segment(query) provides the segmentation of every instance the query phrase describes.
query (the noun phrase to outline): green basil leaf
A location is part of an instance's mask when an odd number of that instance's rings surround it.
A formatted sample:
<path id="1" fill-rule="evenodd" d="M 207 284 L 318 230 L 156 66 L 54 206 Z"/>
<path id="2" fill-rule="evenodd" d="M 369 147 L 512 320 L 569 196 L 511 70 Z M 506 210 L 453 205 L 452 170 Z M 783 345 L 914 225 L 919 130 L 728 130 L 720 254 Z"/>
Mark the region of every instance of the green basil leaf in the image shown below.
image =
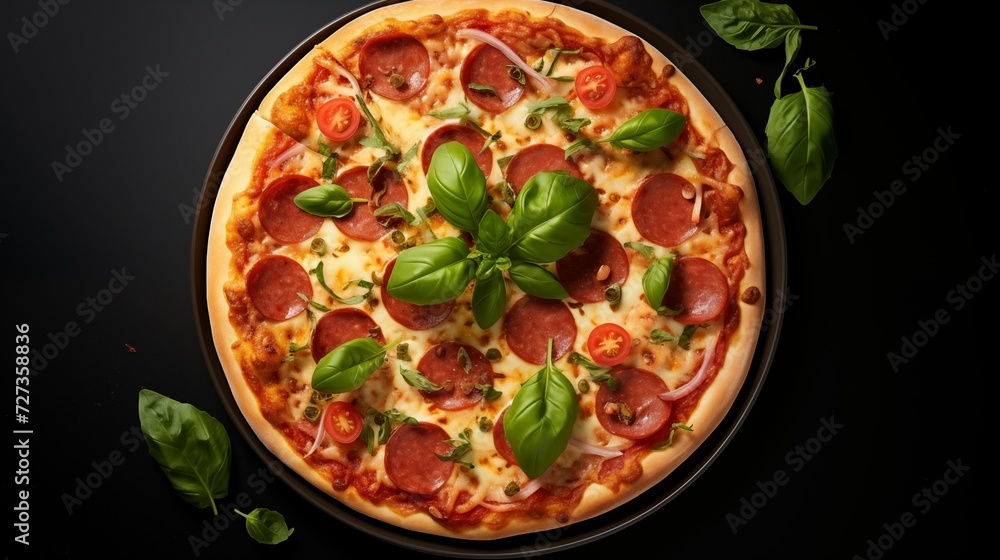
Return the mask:
<path id="1" fill-rule="evenodd" d="M 481 91 L 489 93 L 499 98 L 500 96 L 497 92 L 493 86 L 483 84 L 471 83 L 467 84 L 469 89 L 477 91 Z"/>
<path id="2" fill-rule="evenodd" d="M 512 242 L 512 233 L 501 217 L 492 209 L 488 209 L 479 223 L 478 228 L 478 237 L 476 247 L 481 251 L 493 255 L 500 255 L 505 253 L 509 248 Z"/>
<path id="3" fill-rule="evenodd" d="M 503 315 L 506 308 L 507 298 L 505 282 L 502 274 L 493 274 L 486 277 L 476 279 L 473 291 L 472 304 L 473 315 L 478 326 L 483 329 L 487 329 L 493 326 Z"/>
<path id="4" fill-rule="evenodd" d="M 184 500 L 199 508 L 211 507 L 214 515 L 219 514 L 215 501 L 224 497 L 228 494 L 231 462 L 231 443 L 224 426 L 209 414 L 189 404 L 179 402 L 149 389 L 139 391 L 138 408 L 141 429 L 149 449 L 149 453 L 160 466 L 173 487 Z"/>
<path id="5" fill-rule="evenodd" d="M 457 106 L 446 109 L 430 111 L 428 114 L 433 117 L 443 120 L 455 118 L 463 118 L 470 114 L 470 109 L 466 104 L 461 103 Z"/>
<path id="6" fill-rule="evenodd" d="M 339 295 L 331 288 L 327 284 L 325 280 L 324 267 L 323 261 L 319 261 L 315 269 L 309 271 L 315 274 L 318 282 L 330 296 L 339 302 L 346 305 L 354 305 L 365 301 L 370 295 L 374 285 L 361 285 L 359 281 L 359 286 L 367 288 L 367 293 L 350 297 L 344 297 Z M 305 298 L 308 303 L 315 306 L 320 305 Z M 330 311 L 324 306 L 319 310 L 324 311 Z"/>
<path id="7" fill-rule="evenodd" d="M 356 93 L 355 97 L 365 116 L 373 128 L 375 135 L 371 140 L 367 137 L 358 142 L 366 146 L 383 149 L 386 153 L 386 157 L 390 157 L 399 154 L 399 149 L 389 142 L 380 126 L 370 111 L 362 96 Z"/>
<path id="8" fill-rule="evenodd" d="M 294 203 L 301 209 L 313 215 L 338 218 L 346 216 L 353 208 L 353 200 L 343 187 L 333 184 L 323 184 L 300 192 L 294 198 Z"/>
<path id="9" fill-rule="evenodd" d="M 406 168 L 416 155 L 420 146 L 420 142 L 418 141 L 411 146 L 402 156 L 399 162 L 398 162 L 396 170 L 401 173 Z"/>
<path id="10" fill-rule="evenodd" d="M 655 108 L 645 110 L 627 120 L 614 131 L 610 136 L 596 141 L 597 143 L 606 142 L 619 149 L 627 149 L 639 152 L 648 152 L 662 147 L 676 139 L 684 129 L 687 121 L 683 114 L 665 109 Z"/>
<path id="11" fill-rule="evenodd" d="M 571 106 L 565 97 L 555 96 L 538 102 L 532 103 L 528 105 L 528 114 L 535 114 L 540 115 L 549 109 L 557 109 L 561 107 L 571 107 Z"/>
<path id="12" fill-rule="evenodd" d="M 658 310 L 663 307 L 662 302 L 669 286 L 670 279 L 673 261 L 672 257 L 668 256 L 653 260 L 645 272 L 642 278 L 642 282 L 643 290 L 649 305 L 654 309 Z"/>
<path id="13" fill-rule="evenodd" d="M 777 47 L 783 42 L 790 31 L 804 29 L 814 30 L 818 27 L 801 24 L 796 14 L 788 5 L 782 4 L 763 3 L 758 0 L 724 0 L 702 6 L 699 11 L 715 32 L 728 43 L 740 49 L 749 51 Z"/>
<path id="14" fill-rule="evenodd" d="M 786 56 L 785 63 L 780 74 L 775 83 L 774 91 L 776 99 L 781 97 L 781 86 L 787 70 L 798 54 L 802 43 L 800 31 L 796 29 L 791 31 L 786 35 L 785 46 L 785 52 Z"/>
<path id="15" fill-rule="evenodd" d="M 438 211 L 449 223 L 462 230 L 476 234 L 480 222 L 488 207 L 488 201 L 485 178 L 470 150 L 456 140 L 442 145 L 434 151 L 427 175 L 427 184 Z"/>
<path id="16" fill-rule="evenodd" d="M 655 258 L 655 251 L 653 247 L 637 242 L 630 241 L 624 243 L 624 247 L 632 249 L 640 253 L 647 259 L 651 260 Z"/>
<path id="17" fill-rule="evenodd" d="M 476 263 L 468 258 L 469 250 L 465 242 L 458 237 L 445 237 L 404 250 L 397 258 L 387 285 L 387 289 L 390 295 L 398 299 L 420 305 L 438 304 L 455 299 L 465 291 L 475 274 Z"/>
<path id="18" fill-rule="evenodd" d="M 262 544 L 277 544 L 288 539 L 294 531 L 294 527 L 289 529 L 283 516 L 279 513 L 266 508 L 256 508 L 249 515 L 237 510 L 233 510 L 239 515 L 245 518 L 247 531 L 253 539 Z"/>
<path id="19" fill-rule="evenodd" d="M 553 274 L 540 266 L 530 263 L 514 262 L 508 272 L 512 281 L 522 290 L 528 294 L 547 299 L 567 299 L 569 295 Z"/>
<path id="20" fill-rule="evenodd" d="M 574 424 L 579 412 L 579 407 L 574 387 L 561 371 L 552 364 L 552 340 L 549 339 L 547 362 L 543 368 L 522 384 L 504 415 L 504 430 L 519 465 L 529 478 L 536 478 L 544 473 L 566 449 Z"/>
<path id="21" fill-rule="evenodd" d="M 800 73 L 811 66 L 811 61 L 807 61 L 807 66 L 794 74 L 803 90 L 776 100 L 772 106 L 765 129 L 768 154 L 776 176 L 789 192 L 803 205 L 808 204 L 831 176 L 838 151 L 833 124 L 833 108 L 830 94 L 825 87 L 807 88 Z"/>
<path id="22" fill-rule="evenodd" d="M 513 241 L 508 257 L 528 262 L 545 263 L 557 261 L 570 251 L 581 246 L 589 235 L 594 214 L 598 205 L 597 191 L 586 181 L 561 173 L 541 171 L 527 181 L 516 199 L 507 224 L 513 233 Z"/>
<path id="23" fill-rule="evenodd" d="M 337 394 L 349 392 L 360 388 L 370 375 L 387 361 L 387 348 L 394 347 L 395 343 L 385 347 L 381 346 L 373 338 L 363 337 L 346 342 L 330 352 L 318 362 L 312 376 L 311 386 L 317 391 Z"/>
<path id="24" fill-rule="evenodd" d="M 431 392 L 440 390 L 442 387 L 426 378 L 422 373 L 416 370 L 412 370 L 400 366 L 399 371 L 404 380 L 407 384 L 420 390 L 429 391 Z"/>

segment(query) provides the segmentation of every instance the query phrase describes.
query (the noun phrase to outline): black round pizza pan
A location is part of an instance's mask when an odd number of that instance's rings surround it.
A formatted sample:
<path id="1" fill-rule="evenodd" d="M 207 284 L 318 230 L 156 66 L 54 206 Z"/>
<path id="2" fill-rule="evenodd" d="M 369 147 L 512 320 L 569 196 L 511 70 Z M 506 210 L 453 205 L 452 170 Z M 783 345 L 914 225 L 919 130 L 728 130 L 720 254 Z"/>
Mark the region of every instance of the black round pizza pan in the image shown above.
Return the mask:
<path id="1" fill-rule="evenodd" d="M 781 328 L 782 315 L 777 313 L 759 339 L 748 376 L 730 411 L 706 442 L 675 471 L 648 491 L 606 514 L 556 530 L 489 541 L 474 541 L 451 539 L 402 530 L 358 513 L 338 502 L 286 468 L 280 475 L 283 481 L 306 500 L 346 525 L 388 543 L 424 553 L 464 558 L 510 558 L 524 556 L 527 549 L 533 555 L 563 551 L 592 542 L 623 530 L 666 506 L 697 479 L 725 449 L 749 414 L 763 385 L 774 356 Z M 690 57 L 677 42 L 632 14 L 599 0 L 574 0 L 573 7 L 607 20 L 639 36 L 673 60 L 683 60 L 683 72 L 700 90 L 727 123 L 748 156 L 763 153 L 750 126 L 731 98 L 698 61 Z M 212 341 L 206 297 L 206 257 L 212 203 L 200 209 L 196 221 L 191 252 L 191 286 L 199 340 L 213 383 L 228 414 L 241 436 L 266 464 L 277 460 L 257 437 L 238 408 Z M 290 52 L 258 84 L 237 112 L 220 142 L 205 177 L 201 200 L 214 201 L 221 180 L 249 118 L 264 96 L 291 67 L 311 50 L 314 44 L 362 14 L 399 1 L 383 0 L 365 6 L 344 15 L 319 29 Z M 766 278 L 769 293 L 783 293 L 787 285 L 786 241 L 778 192 L 767 165 L 752 166 L 759 198 L 765 237 Z M 544 548 L 537 545 L 540 539 L 544 540 Z"/>

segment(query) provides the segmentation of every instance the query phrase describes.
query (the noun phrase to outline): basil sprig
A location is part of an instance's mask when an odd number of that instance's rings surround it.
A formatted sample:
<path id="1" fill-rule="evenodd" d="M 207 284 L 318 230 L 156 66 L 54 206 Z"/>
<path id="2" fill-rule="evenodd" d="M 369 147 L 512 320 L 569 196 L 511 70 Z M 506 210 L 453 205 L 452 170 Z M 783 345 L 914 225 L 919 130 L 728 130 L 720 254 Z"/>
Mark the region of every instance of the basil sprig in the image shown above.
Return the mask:
<path id="1" fill-rule="evenodd" d="M 804 67 L 793 74 L 800 85 L 800 92 L 782 96 L 782 86 L 787 71 L 799 53 L 802 43 L 801 30 L 817 30 L 817 26 L 803 25 L 789 5 L 764 3 L 757 0 L 724 0 L 700 7 L 700 12 L 716 33 L 730 44 L 746 51 L 784 46 L 785 62 L 774 86 L 775 100 L 771 108 L 765 130 L 768 155 L 776 177 L 802 205 L 809 204 L 831 175 L 838 152 L 833 125 L 833 107 L 830 93 L 823 87 L 810 88 L 805 85 L 801 72 L 813 65 L 813 60 L 807 59 Z"/>
<path id="2" fill-rule="evenodd" d="M 179 402 L 149 389 L 139 391 L 138 411 L 141 429 L 149 449 L 149 454 L 156 460 L 174 488 L 184 500 L 199 508 L 211 507 L 214 515 L 219 514 L 215 500 L 223 498 L 228 493 L 231 461 L 231 443 L 223 425 L 209 414 L 189 404 Z"/>
<path id="3" fill-rule="evenodd" d="M 347 342 L 339 346 L 320 359 L 313 372 L 311 384 L 316 391 L 338 394 L 356 390 L 380 367 L 386 362 L 388 348 L 394 348 L 399 341 L 393 341 L 385 346 L 381 346 L 373 338 L 361 337 Z"/>
<path id="4" fill-rule="evenodd" d="M 544 473 L 566 449 L 579 411 L 579 406 L 573 385 L 552 362 L 552 339 L 549 339 L 546 365 L 523 384 L 504 415 L 504 430 L 519 465 L 529 478 L 536 478 Z"/>
<path id="5" fill-rule="evenodd" d="M 394 424 L 404 424 L 415 425 L 419 423 L 416 419 L 405 414 L 394 408 L 384 411 L 371 408 L 366 412 L 363 427 L 360 436 L 371 456 L 375 456 L 375 450 L 377 446 L 386 444 L 394 429 Z"/>
<path id="6" fill-rule="evenodd" d="M 765 130 L 768 154 L 776 176 L 802 205 L 808 204 L 831 176 L 838 151 L 833 125 L 833 108 L 830 92 L 824 87 L 807 87 L 802 77 L 802 71 L 812 66 L 812 61 L 807 59 L 806 66 L 794 74 L 800 85 L 801 91 L 776 99 L 771 108 Z"/>
<path id="7" fill-rule="evenodd" d="M 583 244 L 590 233 L 590 228 L 598 203 L 597 191 L 588 183 L 563 172 L 540 172 L 526 182 L 513 207 L 506 223 L 488 205 L 485 178 L 468 148 L 457 142 L 449 142 L 436 149 L 428 173 L 428 184 L 439 213 L 454 226 L 472 234 L 476 248 L 471 251 L 463 239 L 455 237 L 437 239 L 402 251 L 397 259 L 387 285 L 388 293 L 398 299 L 420 305 L 441 303 L 458 298 L 475 279 L 472 301 L 474 318 L 481 328 L 488 328 L 497 322 L 504 312 L 507 298 L 503 272 L 507 271 L 512 281 L 526 293 L 540 297 L 561 299 L 569 296 L 553 274 L 540 265 L 556 261 Z"/>
<path id="8" fill-rule="evenodd" d="M 295 528 L 289 528 L 283 516 L 279 513 L 266 508 L 255 508 L 249 515 L 237 510 L 233 511 L 244 518 L 247 530 L 251 537 L 258 542 L 264 544 L 277 544 L 286 540 L 293 534 Z"/>
<path id="9" fill-rule="evenodd" d="M 797 55 L 801 44 L 801 30 L 816 30 L 817 26 L 803 25 L 790 6 L 783 4 L 764 3 L 757 0 L 724 0 L 702 6 L 700 13 L 721 38 L 738 49 L 750 51 L 777 47 L 784 44 L 786 52 L 786 60 L 785 65 L 775 85 L 775 97 L 780 98 L 782 80 L 788 67 Z"/>
<path id="10" fill-rule="evenodd" d="M 305 190 L 296 195 L 293 200 L 300 209 L 317 216 L 338 218 L 346 216 L 353 208 L 354 202 L 369 202 L 364 198 L 352 198 L 343 187 L 335 184 L 325 183 Z"/>
<path id="11" fill-rule="evenodd" d="M 614 130 L 611 135 L 592 141 L 586 138 L 579 139 L 566 148 L 565 153 L 567 158 L 582 149 L 601 143 L 609 143 L 617 149 L 626 149 L 638 152 L 648 152 L 664 146 L 676 139 L 685 128 L 687 121 L 683 114 L 662 108 L 654 108 L 645 110 L 630 118 Z"/>

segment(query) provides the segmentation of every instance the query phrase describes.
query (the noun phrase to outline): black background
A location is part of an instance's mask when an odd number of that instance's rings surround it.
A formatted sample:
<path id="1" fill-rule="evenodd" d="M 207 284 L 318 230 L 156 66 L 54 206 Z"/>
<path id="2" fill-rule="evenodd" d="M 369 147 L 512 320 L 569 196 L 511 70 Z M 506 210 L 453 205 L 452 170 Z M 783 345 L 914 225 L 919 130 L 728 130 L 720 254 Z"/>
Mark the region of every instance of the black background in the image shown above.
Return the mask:
<path id="1" fill-rule="evenodd" d="M 267 464 L 237 430 L 213 384 L 200 340 L 191 280 L 194 213 L 219 141 L 253 89 L 288 53 L 322 26 L 366 4 L 360 1 L 70 2 L 4 1 L 0 26 L 3 31 L 4 198 L 0 205 L 0 253 L 9 357 L 15 358 L 15 325 L 29 325 L 32 349 L 49 354 L 33 363 L 28 424 L 18 424 L 9 408 L 11 430 L 30 429 L 29 474 L 29 490 L 30 545 L 11 542 L 10 557 L 77 557 L 90 552 L 109 557 L 210 558 L 337 557 L 350 550 L 418 557 L 427 551 L 380 539 L 336 520 L 265 470 Z M 986 488 L 986 381 L 995 375 L 996 270 L 996 199 L 993 146 L 982 143 L 979 131 L 996 121 L 982 78 L 990 69 L 961 74 L 959 61 L 977 56 L 975 25 L 947 1 L 866 2 L 864 9 L 832 3 L 791 2 L 801 20 L 820 29 L 805 32 L 796 68 L 809 56 L 818 62 L 804 80 L 832 91 L 840 153 L 832 178 L 810 204 L 804 207 L 779 185 L 780 219 L 787 238 L 787 290 L 768 294 L 780 340 L 756 403 L 728 446 L 688 489 L 643 519 L 579 548 L 541 534 L 533 537 L 524 555 L 635 555 L 640 549 L 668 558 L 732 557 L 901 558 L 966 555 L 987 538 L 996 516 Z M 231 492 L 219 505 L 275 508 L 296 531 L 288 541 L 272 548 L 252 541 L 240 524 L 193 507 L 178 497 L 138 437 L 137 393 L 144 387 L 195 405 L 223 421 L 233 441 Z M 763 147 L 765 126 L 783 51 L 740 52 L 706 30 L 694 1 L 656 3 L 624 1 L 614 3 L 682 44 L 728 93 Z M 106 118 L 112 126 L 71 171 L 58 176 L 52 167 Z M 161 79 L 127 115 L 116 99 L 140 85 L 152 68 Z M 902 354 L 906 340 L 920 345 L 894 368 L 888 354 Z M 16 524 L 19 500 L 9 489 L 10 516 Z M 812 455 L 797 455 L 797 446 L 809 446 Z M 16 448 L 9 477 L 19 469 Z M 476 546 L 467 555 L 491 553 Z M 191 536 L 205 541 L 196 551 Z"/>

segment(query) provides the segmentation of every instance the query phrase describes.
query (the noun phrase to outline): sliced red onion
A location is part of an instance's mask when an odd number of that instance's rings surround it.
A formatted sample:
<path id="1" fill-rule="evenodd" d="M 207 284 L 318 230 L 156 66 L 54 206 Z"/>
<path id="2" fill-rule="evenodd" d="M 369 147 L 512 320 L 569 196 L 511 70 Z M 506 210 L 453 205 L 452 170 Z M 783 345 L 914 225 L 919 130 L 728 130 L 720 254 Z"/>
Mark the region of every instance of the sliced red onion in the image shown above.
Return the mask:
<path id="1" fill-rule="evenodd" d="M 363 96 L 363 93 L 358 82 L 354 76 L 336 61 L 332 61 L 323 57 L 318 57 L 313 60 L 318 64 L 329 71 L 345 78 L 350 84 L 356 95 Z"/>
<path id="2" fill-rule="evenodd" d="M 326 434 L 324 428 L 326 419 L 329 412 L 333 407 L 327 405 L 318 423 L 316 438 L 311 448 L 303 457 L 304 458 L 309 456 L 318 449 Z"/>
<path id="3" fill-rule="evenodd" d="M 292 159 L 302 154 L 305 150 L 305 146 L 300 143 L 295 143 L 294 145 L 273 158 L 271 161 L 271 167 L 279 167 L 287 161 Z"/>
<path id="4" fill-rule="evenodd" d="M 693 378 L 686 384 L 676 389 L 660 394 L 658 397 L 665 401 L 675 401 L 689 394 L 698 388 L 704 381 L 707 376 L 718 340 L 717 336 L 705 350 L 703 361 L 699 370 Z"/>
<path id="5" fill-rule="evenodd" d="M 695 203 L 692 210 L 692 222 L 696 224 L 700 222 L 700 220 L 702 209 L 704 185 L 698 182 L 695 188 Z"/>
<path id="6" fill-rule="evenodd" d="M 457 31 L 456 36 L 460 38 L 471 38 L 479 40 L 492 46 L 503 53 L 509 60 L 520 68 L 532 81 L 538 88 L 548 93 L 552 92 L 554 88 L 554 80 L 539 73 L 527 64 L 508 46 L 500 40 L 493 36 L 481 30 L 465 28 Z"/>
<path id="7" fill-rule="evenodd" d="M 613 458 L 623 455 L 622 451 L 617 449 L 590 444 L 577 439 L 571 438 L 569 441 L 569 446 L 573 447 L 581 453 L 594 455 L 606 458 Z"/>
<path id="8" fill-rule="evenodd" d="M 525 485 L 521 486 L 519 492 L 512 496 L 507 496 L 502 488 L 493 488 L 490 494 L 487 498 L 493 502 L 504 503 L 518 502 L 529 497 L 543 486 L 543 480 L 552 467 L 540 476 L 534 479 L 530 479 Z"/>

